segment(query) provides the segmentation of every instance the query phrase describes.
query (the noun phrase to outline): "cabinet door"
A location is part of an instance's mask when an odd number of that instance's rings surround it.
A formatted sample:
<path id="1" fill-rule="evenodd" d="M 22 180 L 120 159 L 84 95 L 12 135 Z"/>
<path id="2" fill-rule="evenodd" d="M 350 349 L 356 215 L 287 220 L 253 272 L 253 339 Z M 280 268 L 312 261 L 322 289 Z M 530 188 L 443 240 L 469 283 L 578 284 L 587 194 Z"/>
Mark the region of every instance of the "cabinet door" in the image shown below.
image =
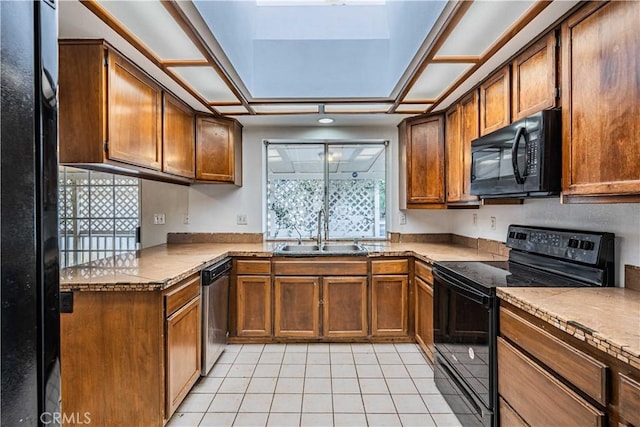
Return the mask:
<path id="1" fill-rule="evenodd" d="M 415 279 L 416 283 L 415 324 L 415 330 L 416 340 L 427 356 L 433 363 L 433 349 L 434 345 L 433 338 L 433 290 L 431 286 L 421 279 L 417 277 Z"/>
<path id="2" fill-rule="evenodd" d="M 170 417 L 199 377 L 201 366 L 201 331 L 200 300 L 199 295 L 166 319 L 166 419 Z"/>
<path id="3" fill-rule="evenodd" d="M 237 336 L 271 336 L 271 280 L 270 276 L 237 276 L 236 282 L 237 302 L 236 314 L 237 318 Z"/>
<path id="4" fill-rule="evenodd" d="M 625 420 L 636 426 L 640 425 L 640 382 L 639 382 L 628 376 L 621 373 L 619 374 L 620 382 L 620 396 L 619 400 L 620 414 Z"/>
<path id="5" fill-rule="evenodd" d="M 233 183 L 240 186 L 242 173 L 241 168 L 241 130 L 238 124 L 234 121 L 209 117 L 197 117 L 196 152 L 196 176 L 197 180 Z"/>
<path id="6" fill-rule="evenodd" d="M 510 81 L 509 72 L 510 68 L 508 65 L 501 69 L 480 85 L 480 134 L 485 135 L 506 126 L 510 123 L 510 101 L 511 97 L 510 90 Z"/>
<path id="7" fill-rule="evenodd" d="M 444 152 L 443 116 L 434 116 L 426 118 L 408 122 L 406 128 L 406 199 L 407 207 L 412 208 L 444 207 L 445 198 L 444 179 L 444 167 L 445 163 Z"/>
<path id="8" fill-rule="evenodd" d="M 461 201 L 463 174 L 463 166 L 462 151 L 460 109 L 459 104 L 456 104 L 446 112 L 445 119 L 445 130 L 446 163 L 447 189 L 447 203 Z"/>
<path id="9" fill-rule="evenodd" d="M 164 97 L 163 120 L 163 171 L 169 173 L 189 178 L 193 178 L 195 174 L 195 121 L 193 112 L 174 97 L 165 92 Z"/>
<path id="10" fill-rule="evenodd" d="M 498 388 L 500 396 L 511 406 L 528 425 L 537 426 L 566 425 L 587 426 L 604 426 L 605 414 L 585 400 L 565 385 L 559 381 L 528 357 L 499 337 L 497 346 L 498 362 Z"/>
<path id="11" fill-rule="evenodd" d="M 274 301 L 274 335 L 278 337 L 305 337 L 312 338 L 319 337 L 319 277 L 276 277 L 274 283 L 275 296 Z"/>
<path id="12" fill-rule="evenodd" d="M 563 196 L 587 196 L 608 195 L 612 197 L 600 201 L 640 201 L 640 145 L 637 140 L 640 130 L 640 70 L 637 63 L 640 50 L 640 28 L 637 23 L 640 12 L 640 2 L 589 3 L 562 25 L 562 46 L 563 164 Z M 623 199 L 614 196 L 628 196 Z"/>
<path id="13" fill-rule="evenodd" d="M 161 154 L 161 148 L 162 117 L 161 113 L 162 101 L 162 89 L 134 66 L 118 55 L 109 50 L 108 95 L 108 120 L 107 124 L 108 140 L 107 157 L 111 159 L 160 170 L 162 161 Z"/>
<path id="14" fill-rule="evenodd" d="M 551 33 L 536 43 L 517 57 L 512 64 L 513 81 L 512 120 L 515 121 L 542 110 L 556 107 L 556 88 L 557 84 L 556 69 L 556 42 L 555 31 Z"/>
<path id="15" fill-rule="evenodd" d="M 470 194 L 471 172 L 471 141 L 479 136 L 478 121 L 479 123 L 478 91 L 474 90 L 446 113 L 446 149 L 447 171 L 447 203 L 462 205 L 477 205 L 478 198 Z"/>
<path id="16" fill-rule="evenodd" d="M 367 315 L 367 277 L 323 277 L 323 297 L 322 301 L 323 311 L 323 337 L 364 337 L 368 334 Z"/>
<path id="17" fill-rule="evenodd" d="M 408 277 L 405 275 L 392 275 L 384 276 L 381 275 L 372 277 L 372 336 L 406 336 L 408 332 Z"/>

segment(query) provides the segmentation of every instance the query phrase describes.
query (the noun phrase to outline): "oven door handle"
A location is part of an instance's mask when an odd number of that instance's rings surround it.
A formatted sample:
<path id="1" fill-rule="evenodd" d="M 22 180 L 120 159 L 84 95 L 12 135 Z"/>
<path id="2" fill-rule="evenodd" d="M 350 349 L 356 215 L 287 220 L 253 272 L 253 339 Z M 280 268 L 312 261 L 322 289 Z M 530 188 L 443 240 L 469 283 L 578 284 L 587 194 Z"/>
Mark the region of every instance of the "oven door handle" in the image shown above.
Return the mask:
<path id="1" fill-rule="evenodd" d="M 490 308 L 490 298 L 487 296 L 477 291 L 471 287 L 465 284 L 459 280 L 448 275 L 443 274 L 436 269 L 433 269 L 433 276 L 443 282 L 450 287 L 454 288 L 455 292 L 456 292 L 475 302 L 480 304 L 486 308 Z"/>

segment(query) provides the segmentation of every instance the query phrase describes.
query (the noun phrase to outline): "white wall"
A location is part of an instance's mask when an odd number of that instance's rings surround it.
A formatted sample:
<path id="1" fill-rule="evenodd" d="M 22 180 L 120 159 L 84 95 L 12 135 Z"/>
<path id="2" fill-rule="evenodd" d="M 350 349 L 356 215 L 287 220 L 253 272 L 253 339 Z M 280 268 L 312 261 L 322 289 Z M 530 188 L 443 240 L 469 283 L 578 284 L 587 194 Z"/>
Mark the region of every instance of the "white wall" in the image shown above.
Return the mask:
<path id="1" fill-rule="evenodd" d="M 388 166 L 389 212 L 388 230 L 407 233 L 430 232 L 450 232 L 449 215 L 445 212 L 407 211 L 407 224 L 400 226 L 398 222 L 398 203 L 397 190 L 398 186 L 397 127 L 366 128 L 362 127 L 320 127 L 306 128 L 284 127 L 254 127 L 243 129 L 243 187 L 239 188 L 225 185 L 192 185 L 189 191 L 189 205 L 190 223 L 186 230 L 193 232 L 263 232 L 265 189 L 264 139 L 325 139 L 329 140 L 342 139 L 382 139 L 390 141 L 387 157 Z M 237 214 L 247 214 L 248 225 L 236 225 Z"/>
<path id="2" fill-rule="evenodd" d="M 143 248 L 166 243 L 166 234 L 169 232 L 177 232 L 184 231 L 186 226 L 183 224 L 184 216 L 188 212 L 189 196 L 189 187 L 178 185 L 141 179 L 141 247 Z M 154 214 L 164 213 L 166 221 L 164 225 L 155 225 L 153 219 Z"/>
<path id="3" fill-rule="evenodd" d="M 623 285 L 624 271 L 624 264 L 640 265 L 640 204 L 560 204 L 559 197 L 535 200 L 525 200 L 524 205 L 500 206 L 484 206 L 476 210 L 466 210 L 450 211 L 452 218 L 452 229 L 454 233 L 475 238 L 479 237 L 504 242 L 509 224 L 517 224 L 563 228 L 569 228 L 581 230 L 611 232 L 616 234 L 616 282 Z M 496 217 L 496 229 L 491 231 L 491 217 Z M 477 214 L 477 225 L 473 225 L 473 213 Z"/>

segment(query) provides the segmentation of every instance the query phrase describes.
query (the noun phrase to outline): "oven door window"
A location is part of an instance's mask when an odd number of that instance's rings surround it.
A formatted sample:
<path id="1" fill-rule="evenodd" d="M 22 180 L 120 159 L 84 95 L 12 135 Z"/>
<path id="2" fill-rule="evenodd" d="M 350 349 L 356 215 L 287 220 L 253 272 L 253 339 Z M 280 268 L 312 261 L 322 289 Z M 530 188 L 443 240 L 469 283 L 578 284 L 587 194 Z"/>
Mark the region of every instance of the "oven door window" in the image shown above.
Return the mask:
<path id="1" fill-rule="evenodd" d="M 434 313 L 440 313 L 434 317 L 434 338 L 435 346 L 439 354 L 448 361 L 450 366 L 455 370 L 460 380 L 464 381 L 471 390 L 489 407 L 490 403 L 489 392 L 489 358 L 491 318 L 494 312 L 486 302 L 488 297 L 482 297 L 472 292 L 462 290 L 444 280 L 436 279 L 434 306 Z"/>

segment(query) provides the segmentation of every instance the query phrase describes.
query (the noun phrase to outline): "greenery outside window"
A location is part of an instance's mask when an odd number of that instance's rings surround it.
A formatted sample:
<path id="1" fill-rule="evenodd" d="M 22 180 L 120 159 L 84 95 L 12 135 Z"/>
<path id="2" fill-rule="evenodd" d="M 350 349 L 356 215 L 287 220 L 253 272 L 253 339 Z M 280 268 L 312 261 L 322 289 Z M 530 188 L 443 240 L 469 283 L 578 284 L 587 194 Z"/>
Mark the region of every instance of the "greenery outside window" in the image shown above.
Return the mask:
<path id="1" fill-rule="evenodd" d="M 267 141 L 266 145 L 267 165 L 267 234 L 269 239 L 304 239 L 315 238 L 317 234 L 319 211 L 326 211 L 328 224 L 328 239 L 371 239 L 384 238 L 386 234 L 386 141 L 310 142 Z"/>

